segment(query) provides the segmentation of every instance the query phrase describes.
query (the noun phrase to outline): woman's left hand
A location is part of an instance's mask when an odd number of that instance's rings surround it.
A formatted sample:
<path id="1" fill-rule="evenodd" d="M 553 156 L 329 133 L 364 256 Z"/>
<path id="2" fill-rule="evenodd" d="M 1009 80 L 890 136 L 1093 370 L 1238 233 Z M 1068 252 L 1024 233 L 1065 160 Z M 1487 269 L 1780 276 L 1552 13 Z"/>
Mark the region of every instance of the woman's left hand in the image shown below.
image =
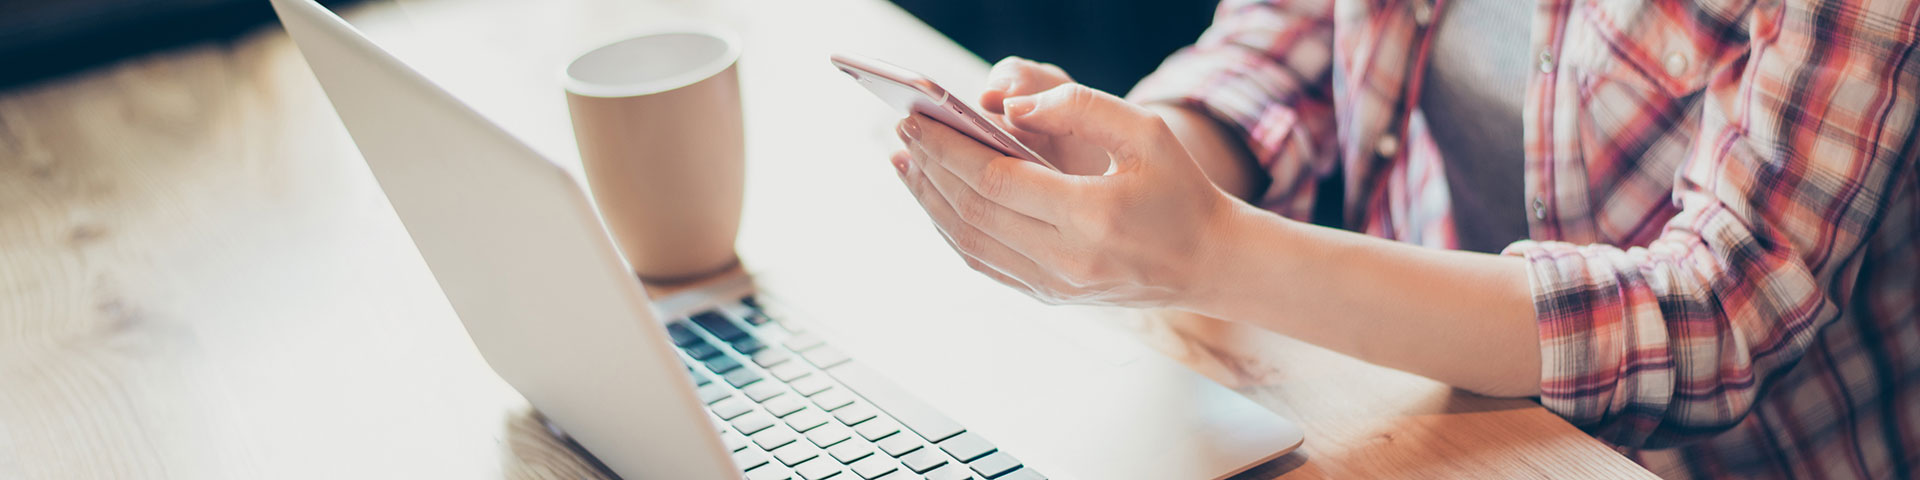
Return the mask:
<path id="1" fill-rule="evenodd" d="M 1163 308 L 1194 294 L 1202 270 L 1228 256 L 1231 223 L 1242 205 L 1214 187 L 1159 116 L 1119 98 L 1078 84 L 1066 84 L 1029 96 L 1009 98 L 1005 103 L 1008 122 L 1025 131 L 1053 137 L 1056 143 L 1082 142 L 1102 148 L 1115 165 L 1107 175 L 1087 176 L 1065 174 L 1002 154 L 932 119 L 917 114 L 902 121 L 898 130 L 908 149 L 894 154 L 891 161 L 902 179 L 945 237 L 971 268 L 1048 303 L 1090 303 Z"/>

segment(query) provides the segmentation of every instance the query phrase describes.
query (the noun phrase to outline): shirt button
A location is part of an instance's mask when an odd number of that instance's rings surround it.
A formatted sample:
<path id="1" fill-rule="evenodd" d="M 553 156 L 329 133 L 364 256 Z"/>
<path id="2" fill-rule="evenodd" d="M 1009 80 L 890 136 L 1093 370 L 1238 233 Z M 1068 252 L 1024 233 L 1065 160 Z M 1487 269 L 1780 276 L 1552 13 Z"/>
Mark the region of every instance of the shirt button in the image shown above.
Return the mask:
<path id="1" fill-rule="evenodd" d="M 1543 73 L 1552 73 L 1554 68 L 1553 57 L 1550 52 L 1542 52 L 1539 57 L 1538 66 L 1539 70 Z"/>
<path id="2" fill-rule="evenodd" d="M 1381 136 L 1376 142 L 1376 153 L 1382 157 L 1392 158 L 1398 153 L 1399 143 L 1396 136 L 1390 134 Z"/>
<path id="3" fill-rule="evenodd" d="M 1679 52 L 1673 52 L 1666 57 L 1664 66 L 1667 73 L 1671 76 L 1680 76 L 1686 72 L 1688 65 L 1688 58 L 1683 54 Z"/>
<path id="4" fill-rule="evenodd" d="M 1546 207 L 1543 199 L 1539 197 L 1533 197 L 1531 204 L 1533 216 L 1536 220 L 1544 220 L 1546 217 Z"/>

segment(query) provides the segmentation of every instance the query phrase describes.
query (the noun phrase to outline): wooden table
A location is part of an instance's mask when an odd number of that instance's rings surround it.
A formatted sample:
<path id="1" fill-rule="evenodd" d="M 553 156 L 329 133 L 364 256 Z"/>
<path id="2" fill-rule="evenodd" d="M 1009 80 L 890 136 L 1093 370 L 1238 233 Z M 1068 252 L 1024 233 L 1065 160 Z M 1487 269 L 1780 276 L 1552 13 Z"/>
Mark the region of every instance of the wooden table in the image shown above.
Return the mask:
<path id="1" fill-rule="evenodd" d="M 276 27 L 229 45 L 204 45 L 151 56 L 0 94 L 0 478 L 362 478 L 591 477 L 600 475 L 534 424 L 524 400 L 493 375 L 474 350 L 291 43 Z M 884 163 L 893 115 L 827 66 L 824 54 L 841 49 L 899 60 L 969 94 L 979 89 L 984 63 L 881 0 L 556 1 L 416 0 L 357 7 L 349 20 L 491 118 L 577 172 L 577 162 L 556 72 L 573 54 L 653 24 L 704 18 L 743 31 L 747 44 L 743 68 L 749 135 L 749 194 L 740 251 L 761 282 L 808 311 L 871 320 L 920 309 L 964 316 L 1037 308 L 1032 301 L 970 273 L 938 239 Z M 1478 397 L 1273 335 L 1206 319 L 1137 312 L 1109 312 L 1119 327 L 1303 425 L 1309 438 L 1302 450 L 1247 473 L 1254 478 L 1647 477 L 1646 472 L 1529 401 Z M 902 345 L 845 345 L 857 355 L 890 353 Z M 903 328 L 869 320 L 843 328 Z"/>

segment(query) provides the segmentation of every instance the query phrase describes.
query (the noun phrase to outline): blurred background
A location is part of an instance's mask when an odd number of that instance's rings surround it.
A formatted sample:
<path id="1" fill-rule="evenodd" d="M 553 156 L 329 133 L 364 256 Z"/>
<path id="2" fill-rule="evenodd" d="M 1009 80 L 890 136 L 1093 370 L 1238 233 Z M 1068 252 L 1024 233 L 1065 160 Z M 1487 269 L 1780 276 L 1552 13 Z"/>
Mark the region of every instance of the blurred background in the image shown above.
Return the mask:
<path id="1" fill-rule="evenodd" d="M 1012 54 L 1060 65 L 1082 83 L 1121 95 L 1173 51 L 1192 42 L 1207 25 L 1217 0 L 891 0 L 989 62 Z M 266 0 L 0 0 L 0 71 L 0 89 L 41 81 L 131 56 L 202 41 L 225 41 L 274 20 Z M 322 0 L 332 6 L 352 0 Z"/>

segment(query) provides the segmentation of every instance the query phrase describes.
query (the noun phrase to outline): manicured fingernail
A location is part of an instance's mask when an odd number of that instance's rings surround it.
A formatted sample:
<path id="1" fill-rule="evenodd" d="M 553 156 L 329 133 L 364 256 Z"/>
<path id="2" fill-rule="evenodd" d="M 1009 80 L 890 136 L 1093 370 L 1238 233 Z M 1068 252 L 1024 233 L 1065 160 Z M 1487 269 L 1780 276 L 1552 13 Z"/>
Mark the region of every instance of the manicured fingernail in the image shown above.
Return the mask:
<path id="1" fill-rule="evenodd" d="M 1030 96 L 1022 96 L 1018 97 L 1007 98 L 1003 102 L 1003 109 L 1008 115 L 1019 116 L 1023 116 L 1029 113 L 1035 108 L 1036 104 L 1035 100 Z"/>
<path id="2" fill-rule="evenodd" d="M 918 141 L 920 133 L 919 120 L 915 117 L 909 117 L 903 124 L 904 131 L 908 138 Z"/>
<path id="3" fill-rule="evenodd" d="M 907 163 L 905 159 L 898 158 L 894 158 L 889 160 L 900 179 L 904 180 L 907 173 Z"/>

